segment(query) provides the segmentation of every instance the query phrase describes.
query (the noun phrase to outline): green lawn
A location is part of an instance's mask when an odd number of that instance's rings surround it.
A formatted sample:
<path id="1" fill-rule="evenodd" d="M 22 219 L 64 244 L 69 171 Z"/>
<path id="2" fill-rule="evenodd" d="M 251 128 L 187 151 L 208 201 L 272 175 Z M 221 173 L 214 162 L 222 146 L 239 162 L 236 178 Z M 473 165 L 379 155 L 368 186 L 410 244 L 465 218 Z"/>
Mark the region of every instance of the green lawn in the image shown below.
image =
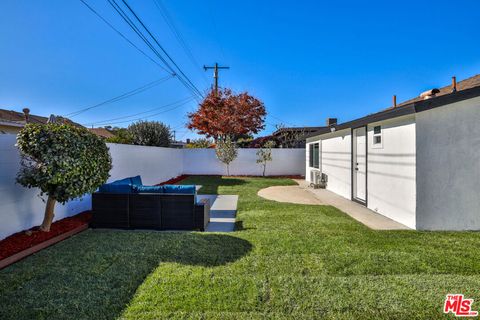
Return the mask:
<path id="1" fill-rule="evenodd" d="M 259 189 L 269 186 L 295 184 L 289 179 L 248 178 L 192 177 L 182 183 L 203 184 L 202 193 L 240 194 L 238 231 L 226 234 L 113 231 L 89 230 L 0 271 L 0 319 L 112 319 L 116 318 L 135 319 L 250 319 L 375 318 L 408 319 L 441 317 L 445 293 L 463 293 L 469 298 L 480 299 L 480 233 L 458 232 L 372 231 L 333 207 L 286 204 L 265 200 L 256 195 Z M 474 310 L 480 310 L 480 301 L 474 301 Z"/>

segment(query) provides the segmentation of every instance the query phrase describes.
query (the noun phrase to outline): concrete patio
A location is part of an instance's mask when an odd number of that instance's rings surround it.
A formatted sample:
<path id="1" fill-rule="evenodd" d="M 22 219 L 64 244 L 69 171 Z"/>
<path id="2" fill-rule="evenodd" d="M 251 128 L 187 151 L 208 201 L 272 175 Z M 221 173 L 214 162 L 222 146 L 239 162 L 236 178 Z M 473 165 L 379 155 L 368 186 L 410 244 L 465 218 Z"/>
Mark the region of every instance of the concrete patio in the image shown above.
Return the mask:
<path id="1" fill-rule="evenodd" d="M 197 195 L 197 199 L 200 201 L 207 199 L 210 204 L 210 221 L 205 231 L 208 232 L 230 232 L 234 231 L 237 208 L 238 199 L 238 195 Z"/>
<path id="2" fill-rule="evenodd" d="M 373 211 L 357 203 L 344 198 L 330 191 L 323 189 L 315 189 L 308 187 L 305 180 L 295 179 L 299 186 L 276 186 L 263 189 L 258 192 L 258 195 L 269 200 L 281 202 L 316 205 L 330 205 L 335 207 L 344 212 L 354 219 L 360 222 L 370 228 L 376 230 L 411 230 L 408 227 Z"/>

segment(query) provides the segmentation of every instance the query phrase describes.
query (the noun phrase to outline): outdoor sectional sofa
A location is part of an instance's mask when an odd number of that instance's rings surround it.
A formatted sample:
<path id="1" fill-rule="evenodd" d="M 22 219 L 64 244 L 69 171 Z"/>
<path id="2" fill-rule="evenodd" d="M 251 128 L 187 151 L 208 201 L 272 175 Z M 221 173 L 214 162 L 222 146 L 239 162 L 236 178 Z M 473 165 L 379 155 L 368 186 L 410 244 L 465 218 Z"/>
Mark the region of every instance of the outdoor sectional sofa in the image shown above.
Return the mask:
<path id="1" fill-rule="evenodd" d="M 196 185 L 179 185 L 143 186 L 140 175 L 115 181 L 101 186 L 92 196 L 92 218 L 91 227 L 98 228 L 137 229 L 170 230 L 197 230 L 204 231 L 209 220 L 209 214 L 210 210 L 208 202 L 196 202 Z"/>

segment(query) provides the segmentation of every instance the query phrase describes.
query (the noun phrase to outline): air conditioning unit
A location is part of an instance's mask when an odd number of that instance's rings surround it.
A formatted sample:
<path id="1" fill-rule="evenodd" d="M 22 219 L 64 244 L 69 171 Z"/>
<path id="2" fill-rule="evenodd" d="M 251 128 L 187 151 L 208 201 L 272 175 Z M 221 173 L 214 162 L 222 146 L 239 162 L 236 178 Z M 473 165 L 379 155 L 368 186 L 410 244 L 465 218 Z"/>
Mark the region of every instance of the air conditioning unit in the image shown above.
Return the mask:
<path id="1" fill-rule="evenodd" d="M 315 170 L 310 172 L 310 186 L 314 188 L 314 189 L 321 188 L 326 188 L 327 183 L 328 179 L 328 176 L 325 174 Z"/>

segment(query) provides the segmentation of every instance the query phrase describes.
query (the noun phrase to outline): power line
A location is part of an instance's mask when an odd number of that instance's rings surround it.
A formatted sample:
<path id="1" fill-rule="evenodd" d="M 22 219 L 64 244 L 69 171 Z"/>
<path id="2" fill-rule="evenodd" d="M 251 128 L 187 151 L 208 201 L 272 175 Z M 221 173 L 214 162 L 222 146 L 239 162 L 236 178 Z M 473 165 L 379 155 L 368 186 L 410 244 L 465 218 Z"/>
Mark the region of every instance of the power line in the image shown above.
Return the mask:
<path id="1" fill-rule="evenodd" d="M 186 75 L 178 65 L 163 47 L 152 33 L 146 26 L 140 18 L 135 12 L 128 4 L 125 0 L 121 0 L 127 8 L 144 30 L 148 33 L 149 37 L 153 40 L 167 58 L 168 58 L 169 62 L 165 59 L 158 51 L 142 32 L 128 16 L 122 8 L 113 0 L 108 0 L 109 3 L 115 10 L 124 20 L 132 29 L 159 58 L 166 66 L 166 67 L 177 75 L 177 79 L 189 90 L 196 95 L 200 97 L 203 97 L 202 93 L 198 89 Z M 169 63 L 170 61 L 178 72 L 177 73 Z"/>
<path id="2" fill-rule="evenodd" d="M 83 0 L 80 0 L 83 4 L 99 18 L 112 29 L 126 41 L 137 50 L 147 58 L 157 65 L 159 67 L 165 71 L 172 74 L 172 75 L 176 75 L 175 74 L 168 70 L 163 66 L 156 61 L 137 46 L 122 33 L 117 29 L 101 15 L 96 10 Z"/>
<path id="3" fill-rule="evenodd" d="M 271 117 L 281 122 L 282 123 L 289 125 L 293 127 L 296 127 L 297 125 L 287 122 L 286 122 L 279 118 L 271 114 L 267 114 Z"/>
<path id="4" fill-rule="evenodd" d="M 177 64 L 167 52 L 152 33 L 146 26 L 138 16 L 128 4 L 126 0 L 122 0 L 122 1 L 129 10 L 134 16 L 139 23 L 140 23 L 143 28 L 150 36 L 160 48 L 162 51 L 168 58 L 173 64 L 182 76 L 186 78 L 187 81 L 202 98 L 202 93 L 196 87 L 192 82 L 185 74 Z"/>
<path id="5" fill-rule="evenodd" d="M 163 3 L 162 0 L 154 0 L 154 2 L 159 11 L 178 42 L 183 49 L 187 56 L 195 67 L 200 71 L 200 65 L 194 56 L 191 49 L 180 32 L 167 8 Z M 202 71 L 201 74 L 207 84 L 207 80 L 204 73 Z"/>
<path id="6" fill-rule="evenodd" d="M 114 0 L 107 0 L 108 2 L 113 8 L 127 24 L 137 35 L 152 51 L 165 65 L 170 71 L 170 72 L 175 73 L 173 69 L 161 54 L 155 48 L 152 44 L 140 30 L 125 12 Z M 177 75 L 177 77 L 182 84 L 190 91 L 194 94 L 198 95 L 182 78 Z"/>
<path id="7" fill-rule="evenodd" d="M 212 24 L 214 29 L 214 32 L 216 36 L 217 42 L 220 48 L 221 53 L 224 60 L 226 60 L 224 51 L 221 43 L 219 39 L 220 39 L 218 35 L 219 35 L 217 26 L 215 18 L 214 11 L 210 3 L 211 2 L 207 2 L 207 6 L 208 5 L 210 10 L 209 11 L 211 19 Z"/>
<path id="8" fill-rule="evenodd" d="M 186 101 L 176 106 L 166 110 L 149 115 L 145 117 L 141 117 L 139 118 L 122 121 L 119 121 L 104 123 L 104 125 L 110 124 L 116 124 L 130 122 L 142 120 L 146 119 L 162 114 L 175 110 L 179 108 L 189 102 L 191 101 Z"/>
<path id="9" fill-rule="evenodd" d="M 108 119 L 103 120 L 86 124 L 83 125 L 85 126 L 89 126 L 101 124 L 106 123 L 108 123 L 112 121 L 118 120 L 135 117 L 140 115 L 145 114 L 161 109 L 175 105 L 179 103 L 185 103 L 189 102 L 193 100 L 193 97 L 188 97 L 183 99 L 158 107 L 153 108 L 146 111 L 136 113 L 124 116 Z"/>
<path id="10" fill-rule="evenodd" d="M 89 110 L 108 104 L 119 101 L 132 96 L 138 94 L 154 87 L 173 77 L 170 75 L 152 82 L 148 83 L 147 84 L 127 92 L 115 97 L 91 106 L 83 108 L 65 115 L 63 116 L 71 118 Z"/>

